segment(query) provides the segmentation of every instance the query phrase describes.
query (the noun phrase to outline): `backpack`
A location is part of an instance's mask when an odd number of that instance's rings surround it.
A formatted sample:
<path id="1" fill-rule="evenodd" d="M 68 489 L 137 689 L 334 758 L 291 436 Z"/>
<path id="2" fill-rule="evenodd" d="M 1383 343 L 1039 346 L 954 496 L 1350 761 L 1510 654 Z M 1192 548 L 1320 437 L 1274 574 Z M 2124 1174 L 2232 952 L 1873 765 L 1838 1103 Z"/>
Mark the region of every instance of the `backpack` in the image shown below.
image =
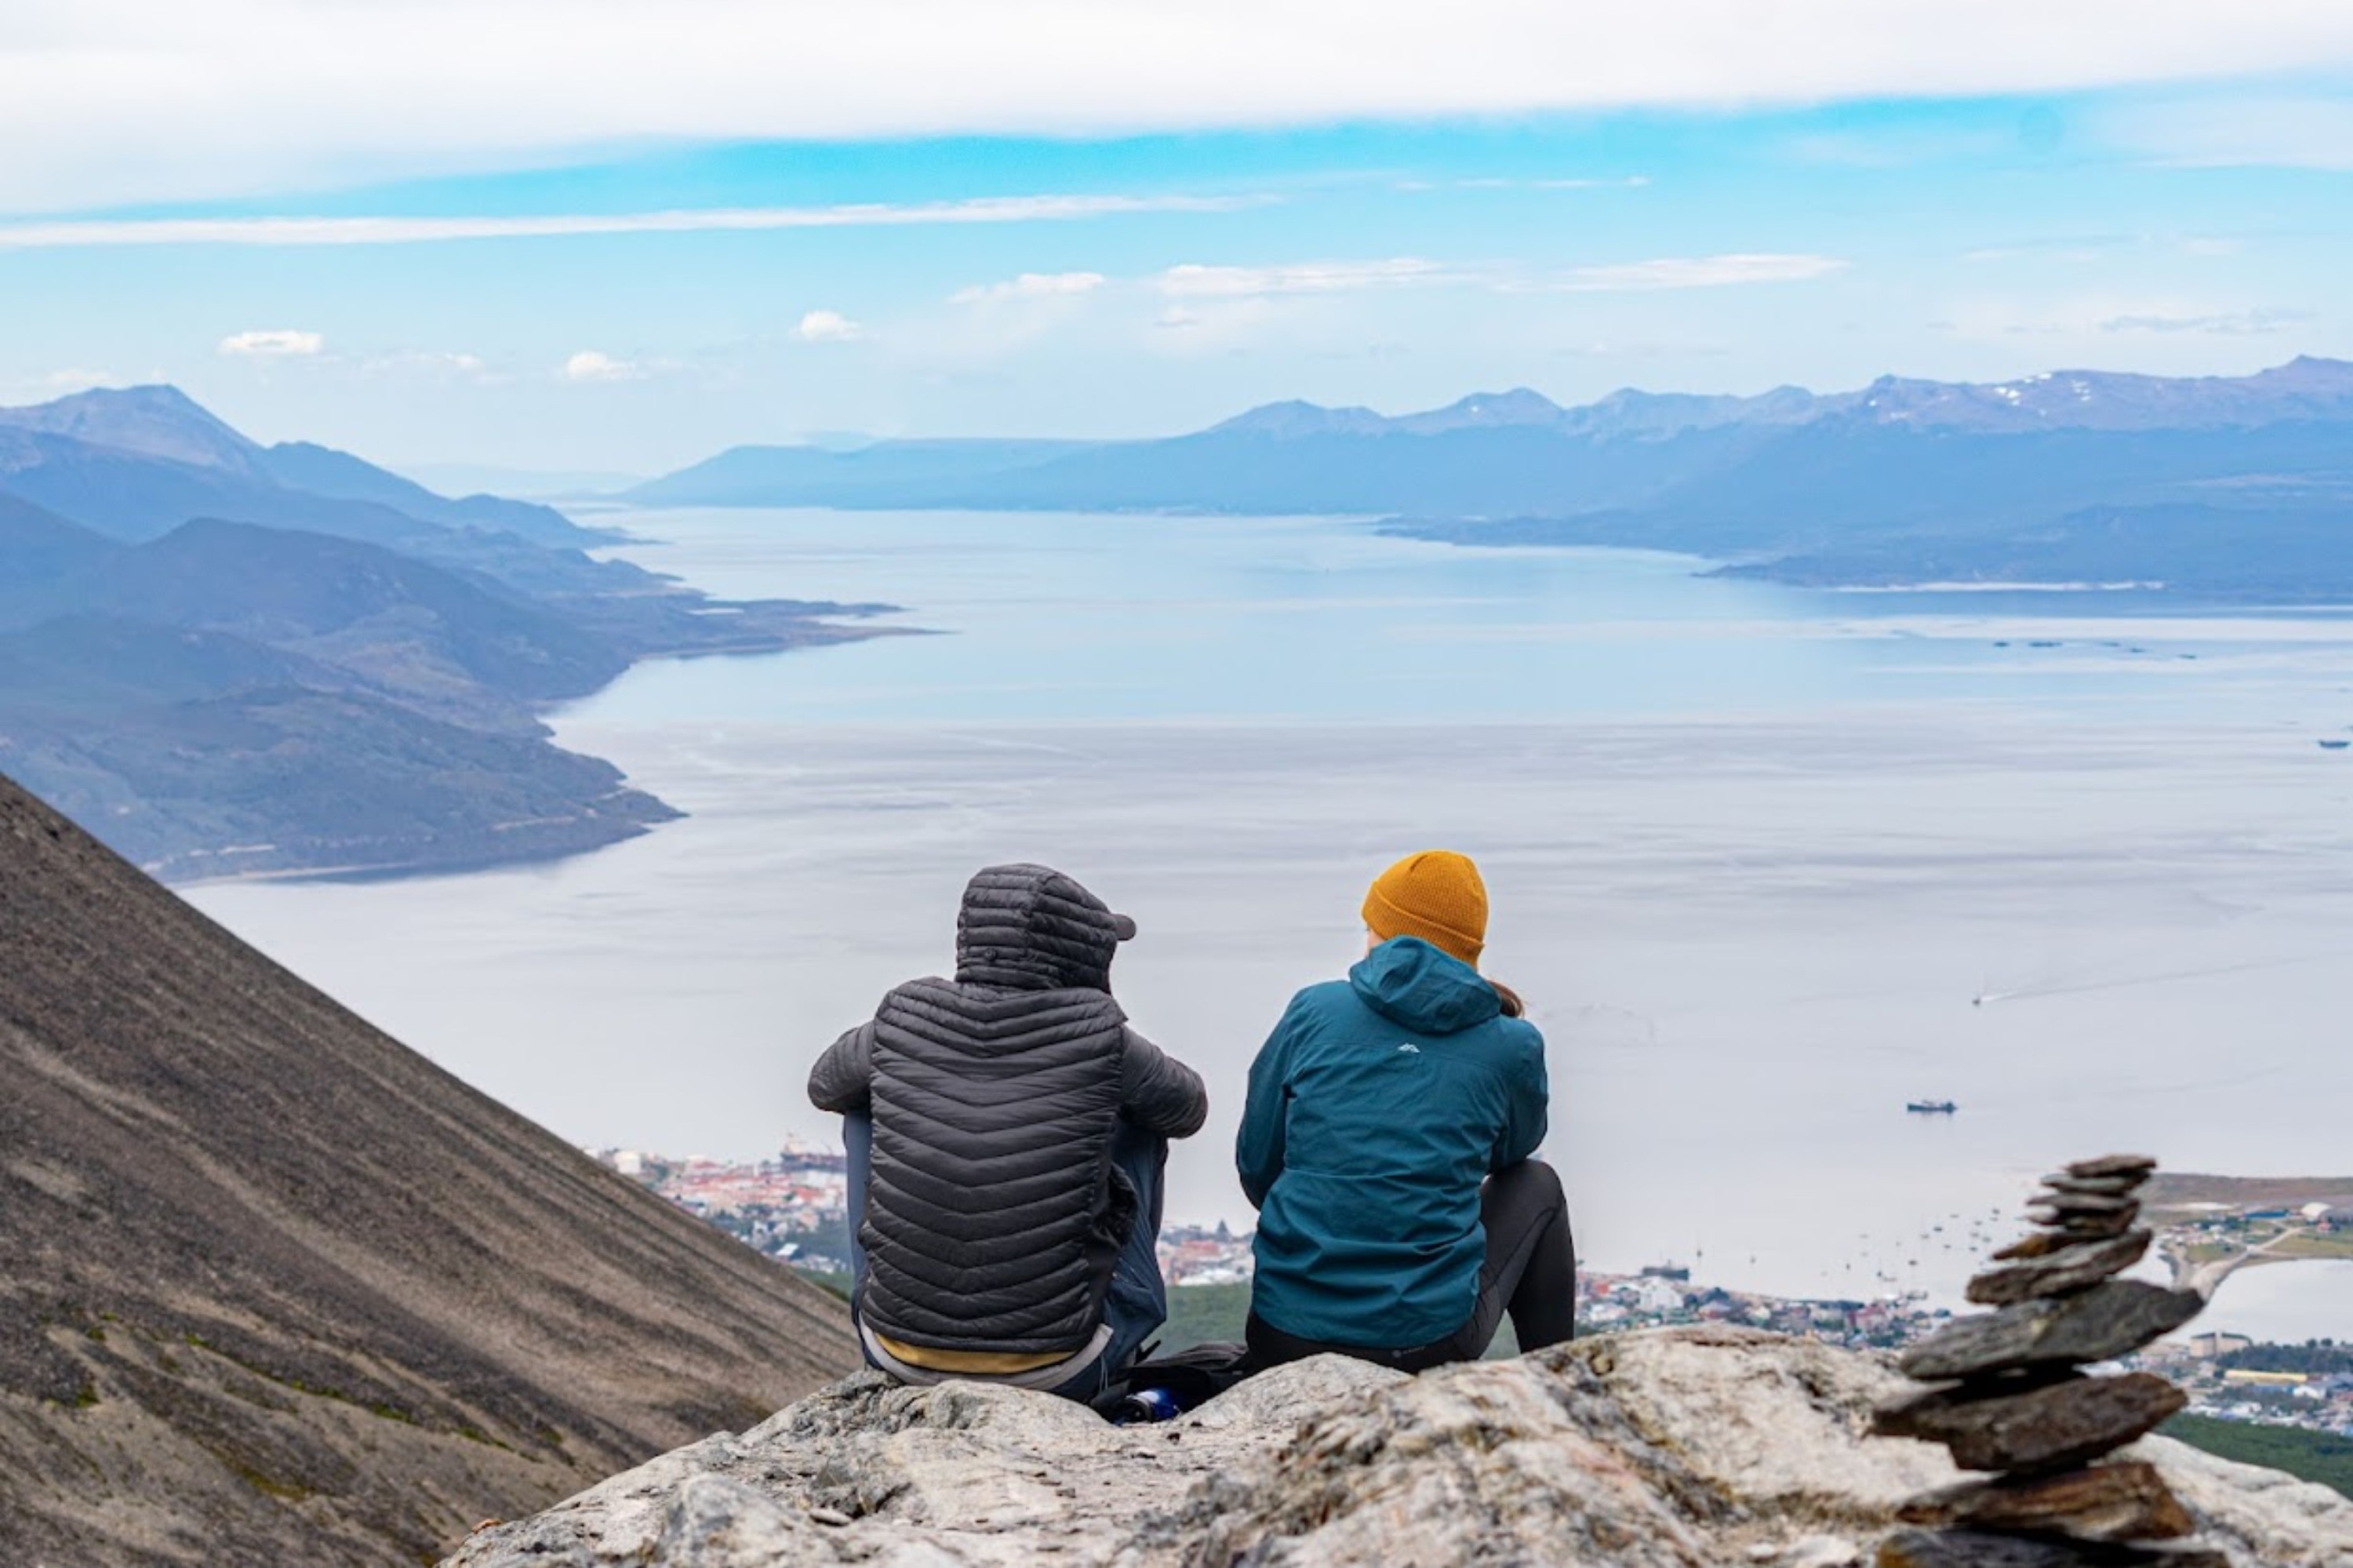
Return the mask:
<path id="1" fill-rule="evenodd" d="M 1111 1419 L 1129 1399 L 1148 1390 L 1161 1390 L 1173 1397 L 1178 1413 L 1197 1408 L 1241 1382 L 1248 1373 L 1243 1364 L 1248 1347 L 1234 1342 L 1207 1342 L 1161 1355 L 1152 1346 L 1090 1404 L 1098 1413 Z"/>

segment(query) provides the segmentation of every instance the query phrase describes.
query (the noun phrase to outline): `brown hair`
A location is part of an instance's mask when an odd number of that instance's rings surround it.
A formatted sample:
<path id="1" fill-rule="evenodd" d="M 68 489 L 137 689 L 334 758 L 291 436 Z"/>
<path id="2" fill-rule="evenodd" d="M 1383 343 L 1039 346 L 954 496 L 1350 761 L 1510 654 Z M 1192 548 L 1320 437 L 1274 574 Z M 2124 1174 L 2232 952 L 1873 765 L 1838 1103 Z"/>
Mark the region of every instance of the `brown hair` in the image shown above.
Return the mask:
<path id="1" fill-rule="evenodd" d="M 1502 981 L 1490 979 L 1488 982 L 1497 994 L 1504 1015 L 1513 1018 L 1525 1018 L 1526 1009 L 1525 1002 L 1518 993 Z"/>

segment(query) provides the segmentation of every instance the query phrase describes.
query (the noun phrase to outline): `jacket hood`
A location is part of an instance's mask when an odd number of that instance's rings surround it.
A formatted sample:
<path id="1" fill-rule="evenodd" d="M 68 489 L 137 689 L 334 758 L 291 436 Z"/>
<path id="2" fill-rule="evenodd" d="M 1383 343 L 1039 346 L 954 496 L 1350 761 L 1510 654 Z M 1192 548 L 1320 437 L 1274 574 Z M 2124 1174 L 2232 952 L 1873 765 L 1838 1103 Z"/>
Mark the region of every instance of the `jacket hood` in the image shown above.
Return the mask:
<path id="1" fill-rule="evenodd" d="M 1109 990 L 1109 969 L 1119 943 L 1134 935 L 1134 922 L 1113 910 L 1072 877 L 1041 865 L 1020 863 L 986 868 L 975 875 L 965 889 L 958 918 L 956 979 L 962 982 L 1026 990 L 1077 989 Z"/>
<path id="2" fill-rule="evenodd" d="M 1418 1033 L 1440 1035 L 1459 1033 L 1495 1018 L 1504 1009 L 1496 990 L 1472 967 L 1416 937 L 1401 937 L 1379 945 L 1350 969 L 1349 983 L 1357 996 L 1377 1014 Z"/>

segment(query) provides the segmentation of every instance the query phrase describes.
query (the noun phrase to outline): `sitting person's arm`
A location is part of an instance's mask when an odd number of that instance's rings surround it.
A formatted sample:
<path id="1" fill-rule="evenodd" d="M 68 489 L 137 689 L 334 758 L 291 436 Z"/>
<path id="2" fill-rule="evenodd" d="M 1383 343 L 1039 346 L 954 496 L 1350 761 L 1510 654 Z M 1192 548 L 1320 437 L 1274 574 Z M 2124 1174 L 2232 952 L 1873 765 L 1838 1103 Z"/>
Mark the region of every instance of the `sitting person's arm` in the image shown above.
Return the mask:
<path id="1" fill-rule="evenodd" d="M 872 1054 L 876 1025 L 871 1021 L 845 1033 L 821 1055 L 811 1070 L 807 1090 L 810 1100 L 820 1110 L 843 1114 L 864 1114 L 871 1108 Z"/>
<path id="2" fill-rule="evenodd" d="M 1547 1132 L 1549 1091 L 1542 1038 L 1531 1026 L 1526 1030 L 1529 1039 L 1508 1085 L 1510 1097 L 1505 1123 L 1493 1153 L 1491 1170 L 1499 1171 L 1530 1158 L 1542 1143 Z"/>
<path id="3" fill-rule="evenodd" d="M 1236 1141 L 1237 1170 L 1247 1199 L 1254 1208 L 1260 1207 L 1283 1167 L 1288 1088 L 1286 1082 L 1292 1015 L 1288 1010 L 1252 1063 L 1249 1075 L 1246 1105 Z"/>
<path id="4" fill-rule="evenodd" d="M 1208 1097 L 1203 1081 L 1191 1069 L 1161 1051 L 1155 1044 L 1131 1028 L 1124 1030 L 1121 1115 L 1135 1127 L 1163 1138 L 1181 1139 L 1198 1131 L 1208 1115 Z"/>

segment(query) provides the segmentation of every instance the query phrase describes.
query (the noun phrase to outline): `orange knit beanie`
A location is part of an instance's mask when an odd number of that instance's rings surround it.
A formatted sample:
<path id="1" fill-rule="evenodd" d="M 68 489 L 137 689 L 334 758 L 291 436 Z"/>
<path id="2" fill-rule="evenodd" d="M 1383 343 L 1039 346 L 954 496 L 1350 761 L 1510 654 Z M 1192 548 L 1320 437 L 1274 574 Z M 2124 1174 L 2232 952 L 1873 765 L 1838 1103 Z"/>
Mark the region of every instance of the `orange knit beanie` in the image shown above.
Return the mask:
<path id="1" fill-rule="evenodd" d="M 1467 857 L 1454 852 L 1434 850 L 1417 853 L 1396 863 L 1374 880 L 1361 910 L 1366 926 L 1382 942 L 1401 936 L 1417 937 L 1475 968 L 1482 949 L 1488 915 L 1487 895 L 1475 864 Z"/>

